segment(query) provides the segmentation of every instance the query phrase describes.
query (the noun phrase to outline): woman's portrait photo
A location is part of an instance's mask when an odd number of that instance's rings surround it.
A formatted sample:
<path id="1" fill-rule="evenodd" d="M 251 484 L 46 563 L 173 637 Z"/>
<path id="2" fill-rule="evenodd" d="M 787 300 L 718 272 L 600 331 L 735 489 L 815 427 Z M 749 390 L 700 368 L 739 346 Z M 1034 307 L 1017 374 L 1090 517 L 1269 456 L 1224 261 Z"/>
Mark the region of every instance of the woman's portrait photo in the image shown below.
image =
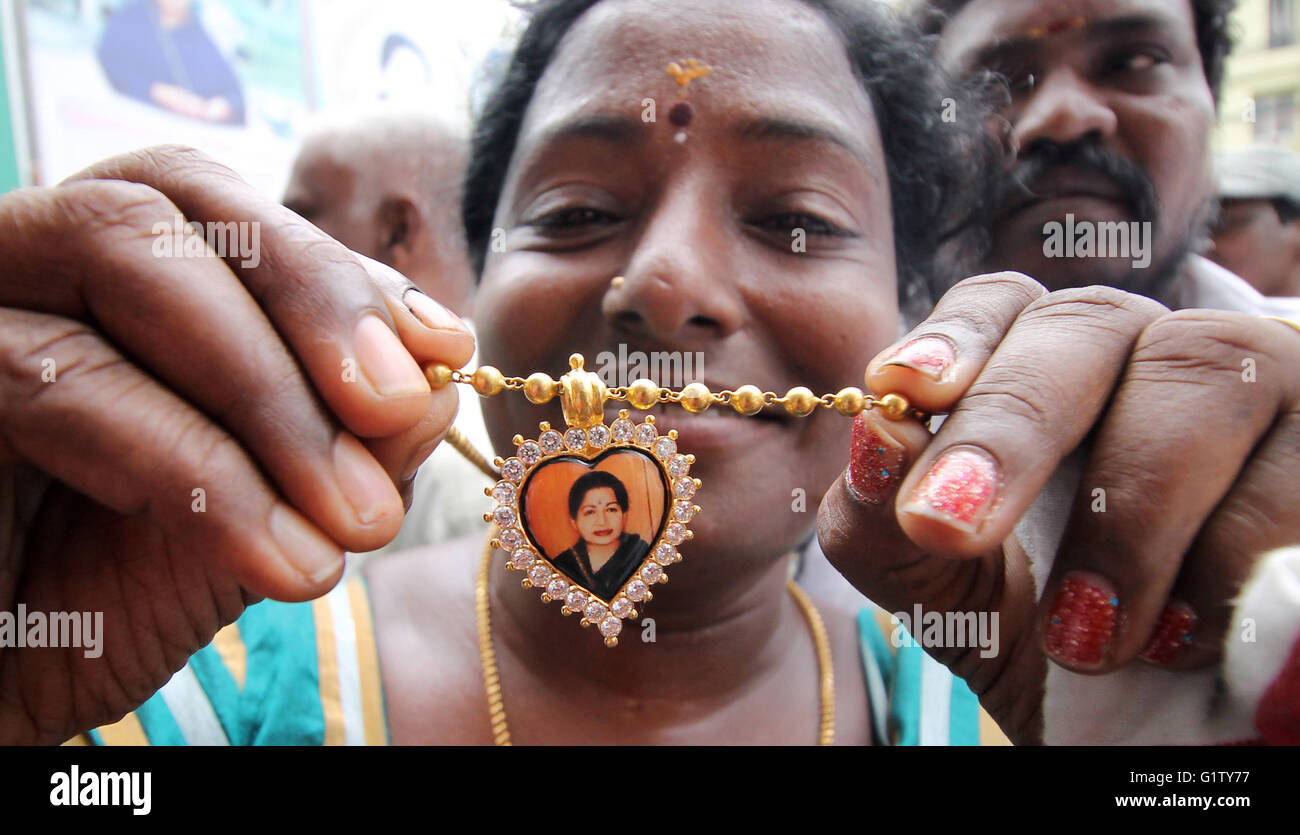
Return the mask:
<path id="1" fill-rule="evenodd" d="M 666 490 L 657 466 L 646 454 L 633 450 L 621 450 L 604 455 L 594 467 L 571 457 L 542 465 L 526 483 L 521 511 L 530 536 L 554 567 L 606 601 L 611 600 L 648 554 L 663 525 Z"/>

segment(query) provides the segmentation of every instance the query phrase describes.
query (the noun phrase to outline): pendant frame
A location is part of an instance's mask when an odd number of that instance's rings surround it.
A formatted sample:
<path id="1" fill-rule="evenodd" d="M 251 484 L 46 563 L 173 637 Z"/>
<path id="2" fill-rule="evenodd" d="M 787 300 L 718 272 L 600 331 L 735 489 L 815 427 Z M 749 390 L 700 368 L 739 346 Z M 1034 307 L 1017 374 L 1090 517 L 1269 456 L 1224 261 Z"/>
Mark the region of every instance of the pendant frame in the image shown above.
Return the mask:
<path id="1" fill-rule="evenodd" d="M 572 420 L 563 434 L 552 428 L 550 422 L 541 422 L 536 440 L 515 435 L 516 455 L 508 459 L 493 460 L 501 475 L 496 484 L 484 491 L 496 501 L 493 511 L 483 517 L 494 525 L 491 546 L 508 553 L 507 569 L 527 573 L 521 584 L 526 588 L 542 588 L 542 602 L 560 602 L 563 615 L 581 614 L 580 626 L 595 626 L 609 648 L 617 645 L 624 621 L 638 617 L 638 606 L 654 599 L 651 587 L 668 582 L 665 568 L 683 559 L 676 547 L 694 537 L 689 525 L 701 509 L 692 502 L 702 482 L 688 474 L 696 456 L 678 451 L 676 429 L 661 435 L 652 414 L 638 424 L 624 408 L 607 427 L 603 420 L 583 429 L 572 426 Z M 668 492 L 659 529 L 645 556 L 609 599 L 557 568 L 530 532 L 523 508 L 530 479 L 543 467 L 560 459 L 572 459 L 593 468 L 597 460 L 621 449 L 638 452 L 655 464 Z"/>

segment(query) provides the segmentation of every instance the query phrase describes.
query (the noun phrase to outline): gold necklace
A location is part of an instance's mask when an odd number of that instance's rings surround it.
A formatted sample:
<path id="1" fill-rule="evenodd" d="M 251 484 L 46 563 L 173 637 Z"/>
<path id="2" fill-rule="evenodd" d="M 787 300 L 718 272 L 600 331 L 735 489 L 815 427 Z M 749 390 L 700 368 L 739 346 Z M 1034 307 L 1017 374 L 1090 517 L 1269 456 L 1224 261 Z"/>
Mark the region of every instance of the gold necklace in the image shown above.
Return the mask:
<path id="1" fill-rule="evenodd" d="M 490 541 L 484 549 L 477 577 L 475 595 L 479 651 L 494 745 L 505 746 L 512 745 L 491 629 L 488 576 L 493 546 Z M 804 590 L 792 579 L 787 581 L 787 588 L 808 622 L 815 646 L 819 671 L 820 719 L 818 745 L 831 746 L 834 740 L 835 708 L 833 659 L 828 636 L 820 614 Z"/>
<path id="2" fill-rule="evenodd" d="M 892 421 L 924 416 L 896 393 L 877 398 L 852 387 L 820 396 L 799 385 L 781 396 L 749 384 L 716 393 L 696 382 L 675 391 L 643 378 L 627 386 L 608 387 L 598 375 L 584 369 L 584 357 L 570 356 L 570 371 L 557 381 L 541 371 L 526 378 L 508 377 L 489 365 L 467 373 L 434 363 L 424 370 L 434 388 L 454 383 L 469 384 L 484 398 L 517 389 L 533 404 L 543 404 L 558 397 L 566 425 L 563 432 L 542 421 L 536 438 L 514 437 L 515 453 L 509 458 L 496 457 L 490 466 L 453 431 L 448 440 L 497 482 L 484 490 L 496 504 L 483 518 L 498 530 L 488 546 L 508 553 L 506 568 L 524 573 L 523 587 L 540 589 L 542 602 L 558 602 L 563 614 L 578 614 L 581 627 L 593 626 L 608 647 L 615 647 L 625 624 L 638 618 L 638 606 L 653 600 L 653 588 L 668 581 L 667 569 L 683 559 L 677 548 L 694 537 L 690 527 L 702 508 L 693 502 L 703 482 L 689 474 L 697 458 L 679 449 L 677 430 L 663 431 L 652 414 L 637 423 L 629 409 L 621 409 L 613 422 L 605 424 L 605 403 L 618 400 L 642 412 L 658 405 L 676 404 L 696 415 L 716 405 L 749 417 L 776 406 L 797 417 L 807 417 L 822 407 L 850 417 L 875 408 Z M 615 549 L 606 562 L 594 570 L 587 557 L 592 546 Z M 799 590 L 791 589 L 817 635 L 820 620 Z"/>

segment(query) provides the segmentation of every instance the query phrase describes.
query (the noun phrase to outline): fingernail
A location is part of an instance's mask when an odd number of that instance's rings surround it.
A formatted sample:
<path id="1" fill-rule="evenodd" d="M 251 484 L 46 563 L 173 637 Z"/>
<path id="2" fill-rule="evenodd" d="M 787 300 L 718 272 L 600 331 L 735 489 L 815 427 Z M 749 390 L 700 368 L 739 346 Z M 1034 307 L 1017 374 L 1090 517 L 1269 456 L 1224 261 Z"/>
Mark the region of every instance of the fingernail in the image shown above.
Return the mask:
<path id="1" fill-rule="evenodd" d="M 933 465 L 910 495 L 902 509 L 907 512 L 934 518 L 973 533 L 978 530 L 993 503 L 998 477 L 998 467 L 987 454 L 973 448 L 959 447 L 945 452 Z"/>
<path id="2" fill-rule="evenodd" d="M 897 443 L 871 428 L 863 415 L 859 414 L 854 419 L 853 424 L 850 457 L 846 480 L 849 493 L 858 501 L 879 505 L 888 498 L 901 480 L 905 463 L 905 450 Z"/>
<path id="3" fill-rule="evenodd" d="M 410 288 L 403 294 L 403 301 L 413 315 L 427 327 L 440 330 L 466 330 L 463 321 L 457 316 L 417 288 Z"/>
<path id="4" fill-rule="evenodd" d="M 354 510 L 361 525 L 368 525 L 388 514 L 400 511 L 400 498 L 387 474 L 364 446 L 352 435 L 340 433 L 334 445 L 333 456 L 336 473 L 341 489 Z"/>
<path id="5" fill-rule="evenodd" d="M 358 360 L 364 374 L 381 396 L 391 396 L 427 393 L 430 389 L 424 374 L 393 331 L 376 314 L 365 314 L 357 324 L 354 335 L 354 345 Z"/>
<path id="6" fill-rule="evenodd" d="M 1116 625 L 1119 601 L 1114 592 L 1105 581 L 1090 575 L 1076 572 L 1067 575 L 1058 592 L 1051 609 L 1045 635 L 1045 647 L 1049 654 L 1064 663 L 1075 666 L 1097 666 L 1103 659 L 1103 652 L 1113 635 Z"/>
<path id="7" fill-rule="evenodd" d="M 1183 648 L 1192 643 L 1192 634 L 1198 619 L 1193 609 L 1187 603 L 1175 602 L 1170 604 L 1163 610 L 1152 637 L 1148 644 L 1139 656 L 1143 660 L 1150 663 L 1163 665 L 1171 663 Z"/>
<path id="8" fill-rule="evenodd" d="M 342 551 L 321 534 L 295 511 L 287 506 L 278 504 L 272 509 L 269 520 L 269 528 L 273 538 L 289 563 L 313 585 L 321 583 L 340 570 L 343 558 Z"/>
<path id="9" fill-rule="evenodd" d="M 923 336 L 908 342 L 886 360 L 882 365 L 895 365 L 919 371 L 937 381 L 942 381 L 956 363 L 955 347 L 948 339 L 937 336 Z"/>

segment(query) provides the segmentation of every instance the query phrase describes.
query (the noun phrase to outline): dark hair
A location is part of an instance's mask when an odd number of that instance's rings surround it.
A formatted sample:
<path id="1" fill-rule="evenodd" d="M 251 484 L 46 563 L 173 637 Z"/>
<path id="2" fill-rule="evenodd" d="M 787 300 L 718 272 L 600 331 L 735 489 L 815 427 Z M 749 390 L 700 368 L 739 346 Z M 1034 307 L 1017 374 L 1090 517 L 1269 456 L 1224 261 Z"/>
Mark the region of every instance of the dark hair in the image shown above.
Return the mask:
<path id="1" fill-rule="evenodd" d="M 586 493 L 593 489 L 604 488 L 609 488 L 613 490 L 616 500 L 624 514 L 628 511 L 629 501 L 626 489 L 622 482 L 615 476 L 608 472 L 596 470 L 587 473 L 577 479 L 571 488 L 569 496 L 569 511 L 571 519 L 576 519 Z"/>
<path id="2" fill-rule="evenodd" d="M 1236 5 L 1236 0 L 1190 0 L 1194 16 L 1196 35 L 1204 74 L 1214 98 L 1218 102 L 1226 58 L 1233 48 L 1233 38 L 1229 26 L 1229 18 Z M 921 0 L 917 5 L 917 22 L 926 33 L 938 34 L 949 19 L 967 5 L 970 0 Z"/>
<path id="3" fill-rule="evenodd" d="M 941 119 L 945 105 L 976 107 L 973 91 L 948 84 L 930 59 L 928 46 L 914 27 L 887 10 L 853 0 L 799 0 L 821 12 L 840 36 L 856 75 L 870 99 L 880 131 L 889 179 L 901 307 L 926 310 L 954 276 L 938 275 L 941 248 L 946 242 L 959 241 L 944 251 L 944 258 L 957 250 L 978 249 L 987 233 L 972 221 L 980 215 L 998 154 L 976 119 Z M 600 0 L 538 0 L 504 77 L 486 103 L 473 135 L 462 209 L 470 255 L 476 272 L 481 273 L 500 194 L 523 120 L 537 84 L 573 23 Z"/>
<path id="4" fill-rule="evenodd" d="M 1281 223 L 1286 224 L 1300 218 L 1300 204 L 1286 197 L 1276 197 L 1269 200 L 1278 216 Z"/>

